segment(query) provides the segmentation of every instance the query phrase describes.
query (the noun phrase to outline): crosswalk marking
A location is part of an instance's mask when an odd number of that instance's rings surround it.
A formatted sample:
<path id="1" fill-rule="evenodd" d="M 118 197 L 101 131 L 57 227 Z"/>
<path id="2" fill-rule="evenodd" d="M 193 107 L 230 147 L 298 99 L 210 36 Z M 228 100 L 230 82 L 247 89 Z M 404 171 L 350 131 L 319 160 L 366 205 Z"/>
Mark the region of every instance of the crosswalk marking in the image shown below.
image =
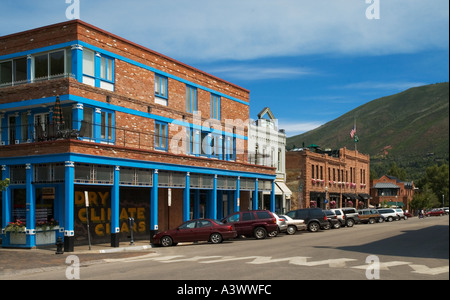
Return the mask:
<path id="1" fill-rule="evenodd" d="M 170 263 L 193 262 L 204 264 L 222 263 L 224 262 L 248 260 L 245 264 L 258 265 L 285 262 L 292 265 L 309 267 L 325 265 L 331 268 L 349 268 L 367 270 L 368 264 L 353 266 L 349 266 L 348 263 L 357 261 L 357 259 L 345 258 L 330 259 L 315 261 L 308 257 L 299 256 L 282 258 L 275 258 L 268 256 L 245 256 L 241 257 L 237 256 L 199 256 L 187 257 L 184 255 L 174 255 L 162 256 L 156 253 L 154 253 L 138 257 L 118 259 L 107 259 L 106 262 L 129 262 L 152 261 L 163 263 Z M 380 270 L 389 271 L 389 268 L 408 265 L 412 269 L 412 273 L 428 275 L 437 275 L 449 272 L 449 265 L 433 268 L 423 265 L 414 264 L 410 262 L 400 261 L 390 261 L 388 262 L 380 262 L 379 265 Z"/>
<path id="2" fill-rule="evenodd" d="M 450 272 L 449 271 L 449 266 L 445 266 L 433 268 L 430 268 L 424 265 L 417 265 L 413 264 L 409 265 L 414 270 L 412 273 L 424 274 L 429 275 L 437 275 Z"/>

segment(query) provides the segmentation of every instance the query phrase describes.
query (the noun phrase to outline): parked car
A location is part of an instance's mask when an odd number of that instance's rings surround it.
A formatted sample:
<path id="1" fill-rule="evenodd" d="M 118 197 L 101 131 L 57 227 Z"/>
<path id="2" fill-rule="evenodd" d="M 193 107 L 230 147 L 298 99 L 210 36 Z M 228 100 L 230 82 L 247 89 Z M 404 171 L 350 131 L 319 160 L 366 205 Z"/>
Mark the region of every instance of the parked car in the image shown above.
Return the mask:
<path id="1" fill-rule="evenodd" d="M 337 216 L 340 221 L 342 226 L 352 227 L 356 224 L 360 223 L 361 222 L 359 218 L 358 211 L 354 208 L 340 208 L 336 209 L 330 209 L 335 212 Z"/>
<path id="2" fill-rule="evenodd" d="M 278 214 L 272 213 L 276 219 L 277 221 L 278 228 L 276 231 L 270 232 L 269 231 L 269 236 L 274 237 L 278 235 L 278 233 L 283 233 L 287 231 L 288 226 L 285 219 L 283 217 L 276 215 Z"/>
<path id="3" fill-rule="evenodd" d="M 329 228 L 323 228 L 326 229 L 332 228 L 337 229 L 341 227 L 341 223 L 338 219 L 336 213 L 332 210 L 323 210 L 325 213 L 327 217 L 327 221 L 329 222 Z"/>
<path id="4" fill-rule="evenodd" d="M 386 221 L 391 222 L 394 220 L 399 220 L 399 217 L 395 210 L 391 208 L 384 208 L 382 209 L 378 209 L 378 212 L 383 216 Z"/>
<path id="5" fill-rule="evenodd" d="M 152 244 L 159 245 L 165 247 L 174 246 L 181 242 L 209 241 L 214 244 L 220 243 L 224 240 L 235 238 L 237 233 L 233 225 L 231 224 L 226 225 L 216 220 L 208 219 L 195 219 L 186 222 L 176 228 L 161 232 L 160 232 L 153 236 Z"/>
<path id="6" fill-rule="evenodd" d="M 381 222 L 380 223 L 384 221 L 384 217 L 375 209 L 369 209 L 371 208 L 367 209 L 362 209 L 358 210 L 359 220 L 360 218 L 361 223 L 364 223 L 373 224 L 377 222 Z"/>
<path id="7" fill-rule="evenodd" d="M 435 208 L 431 210 L 426 212 L 425 215 L 426 216 L 441 216 L 445 215 L 445 211 L 441 208 Z"/>
<path id="8" fill-rule="evenodd" d="M 304 209 L 300 209 L 291 211 L 286 214 L 286 215 L 294 219 L 300 219 L 304 220 L 308 230 L 311 232 L 316 232 L 325 227 L 328 226 L 327 216 L 325 214 L 322 209 L 318 208 L 308 208 Z"/>
<path id="9" fill-rule="evenodd" d="M 443 208 L 445 213 L 446 214 L 448 215 L 449 213 L 449 207 L 445 207 Z"/>
<path id="10" fill-rule="evenodd" d="M 268 234 L 278 230 L 277 220 L 275 216 L 269 211 L 265 210 L 256 210 L 252 211 L 243 211 L 234 213 L 228 216 L 221 221 L 226 224 L 233 224 L 238 235 L 253 236 L 257 239 L 262 239 L 267 238 Z"/>
<path id="11" fill-rule="evenodd" d="M 399 208 L 395 208 L 395 210 L 397 214 L 399 217 L 399 219 L 402 219 L 407 220 L 408 218 L 408 217 L 403 210 L 404 209 Z"/>
<path id="12" fill-rule="evenodd" d="M 286 221 L 288 228 L 287 226 L 286 234 L 292 235 L 296 233 L 297 231 L 306 230 L 306 225 L 304 221 L 305 220 L 297 219 L 293 219 L 290 217 L 286 215 L 280 215 L 280 217 L 284 218 Z"/>

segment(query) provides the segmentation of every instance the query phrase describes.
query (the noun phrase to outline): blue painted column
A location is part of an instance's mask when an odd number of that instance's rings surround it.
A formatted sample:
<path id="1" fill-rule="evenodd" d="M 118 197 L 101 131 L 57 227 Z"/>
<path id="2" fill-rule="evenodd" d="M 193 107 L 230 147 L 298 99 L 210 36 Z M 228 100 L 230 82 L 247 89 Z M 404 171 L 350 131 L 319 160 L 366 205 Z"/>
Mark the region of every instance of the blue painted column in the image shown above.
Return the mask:
<path id="1" fill-rule="evenodd" d="M 213 178 L 213 189 L 211 193 L 211 213 L 210 218 L 213 219 L 217 219 L 217 175 L 215 174 Z"/>
<path id="2" fill-rule="evenodd" d="M 101 141 L 101 109 L 99 108 L 95 108 L 94 113 L 93 119 L 94 119 L 93 137 L 91 137 L 95 139 L 95 142 L 100 143 Z"/>
<path id="3" fill-rule="evenodd" d="M 153 173 L 153 179 L 151 195 L 150 212 L 150 241 L 154 240 L 153 239 L 153 235 L 157 233 L 158 231 L 158 169 L 155 169 Z"/>
<path id="4" fill-rule="evenodd" d="M 275 212 L 275 180 L 273 180 L 272 183 L 272 188 L 270 196 L 270 210 L 271 212 Z"/>
<path id="5" fill-rule="evenodd" d="M 81 123 L 83 119 L 83 113 L 84 113 L 83 109 L 84 107 L 82 103 L 75 103 L 72 108 L 73 110 L 72 115 L 73 119 L 72 124 L 72 128 L 75 130 L 80 130 L 81 126 Z"/>
<path id="6" fill-rule="evenodd" d="M 65 180 L 64 185 L 65 189 L 64 200 L 65 204 L 64 219 L 64 252 L 74 252 L 74 179 L 75 171 L 74 162 L 70 161 L 65 161 Z"/>
<path id="7" fill-rule="evenodd" d="M 2 192 L 2 223 L 1 225 L 3 229 L 7 226 L 10 221 L 11 223 L 11 193 L 10 188 L 8 185 Z M 1 165 L 2 171 L 2 180 L 5 180 L 10 178 L 10 167 L 5 165 Z"/>
<path id="8" fill-rule="evenodd" d="M 33 165 L 29 164 L 26 164 L 26 246 L 31 248 L 36 246 L 36 235 L 35 212 L 35 197 L 34 186 L 32 185 L 33 177 Z"/>
<path id="9" fill-rule="evenodd" d="M 100 81 L 99 77 L 101 73 L 101 55 L 99 52 L 95 52 L 95 75 L 96 73 L 95 80 L 95 87 L 100 87 Z"/>
<path id="10" fill-rule="evenodd" d="M 72 64 L 72 72 L 77 80 L 82 83 L 83 81 L 83 46 L 76 44 L 71 46 L 71 54 L 72 60 L 71 62 Z"/>
<path id="11" fill-rule="evenodd" d="M 183 222 L 185 222 L 189 220 L 190 218 L 190 174 L 191 173 L 187 172 L 185 178 L 185 187 L 183 195 Z"/>
<path id="12" fill-rule="evenodd" d="M 120 207 L 119 199 L 120 189 L 119 191 L 120 168 L 119 166 L 115 166 L 113 184 L 111 192 L 111 247 L 119 247 L 119 235 L 120 231 L 119 218 L 119 205 Z"/>
<path id="13" fill-rule="evenodd" d="M 234 195 L 233 208 L 233 212 L 238 212 L 240 207 L 240 177 L 237 177 L 236 185 L 236 189 Z"/>
<path id="14" fill-rule="evenodd" d="M 255 210 L 259 209 L 258 208 L 258 180 L 256 177 L 255 182 L 255 192 L 254 190 L 253 194 L 252 209 Z"/>

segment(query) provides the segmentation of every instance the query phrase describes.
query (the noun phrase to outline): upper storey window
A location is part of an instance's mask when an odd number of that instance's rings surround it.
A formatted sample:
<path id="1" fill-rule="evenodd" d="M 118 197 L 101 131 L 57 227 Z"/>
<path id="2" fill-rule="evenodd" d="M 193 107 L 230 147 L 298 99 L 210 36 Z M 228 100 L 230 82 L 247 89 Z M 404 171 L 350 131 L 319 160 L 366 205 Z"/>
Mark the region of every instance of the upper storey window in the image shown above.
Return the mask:
<path id="1" fill-rule="evenodd" d="M 60 76 L 64 76 L 66 72 L 66 66 L 65 50 L 61 50 L 59 51 L 41 54 L 34 56 L 34 80 L 46 80 Z"/>
<path id="2" fill-rule="evenodd" d="M 191 113 L 195 113 L 197 110 L 197 89 L 188 85 L 186 85 L 186 111 Z"/>
<path id="3" fill-rule="evenodd" d="M 84 48 L 83 51 L 83 83 L 93 86 L 102 88 L 107 90 L 114 91 L 114 59 L 107 56 L 91 50 Z"/>
<path id="4" fill-rule="evenodd" d="M 15 84 L 26 83 L 27 81 L 27 61 L 26 57 L 22 57 L 24 58 L 20 58 L 12 60 L 0 62 L 0 86 L 10 86 Z"/>
<path id="5" fill-rule="evenodd" d="M 7 86 L 11 86 L 28 83 L 35 82 L 57 78 L 67 77 L 71 72 L 71 52 L 67 49 L 61 49 L 52 51 L 35 54 L 3 61 L 0 61 L 0 87 Z"/>

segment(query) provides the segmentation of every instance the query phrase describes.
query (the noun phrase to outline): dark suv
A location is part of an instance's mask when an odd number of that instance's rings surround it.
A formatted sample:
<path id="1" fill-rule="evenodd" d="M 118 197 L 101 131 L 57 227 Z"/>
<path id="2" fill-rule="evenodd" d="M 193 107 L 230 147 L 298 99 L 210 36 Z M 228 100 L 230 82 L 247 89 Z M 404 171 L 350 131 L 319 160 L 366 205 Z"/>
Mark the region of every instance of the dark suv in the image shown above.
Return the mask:
<path id="1" fill-rule="evenodd" d="M 305 209 L 300 209 L 288 212 L 286 215 L 294 219 L 300 219 L 304 220 L 308 230 L 312 232 L 316 232 L 321 228 L 327 228 L 329 225 L 326 215 L 321 208 L 307 208 Z"/>
<path id="2" fill-rule="evenodd" d="M 242 235 L 247 236 L 253 236 L 257 239 L 263 239 L 267 237 L 269 233 L 276 232 L 278 229 L 277 221 L 274 215 L 270 211 L 264 210 L 254 210 L 252 211 L 243 211 L 234 213 L 228 216 L 221 221 L 224 223 L 228 223 L 233 224 L 237 232 L 238 236 Z"/>

